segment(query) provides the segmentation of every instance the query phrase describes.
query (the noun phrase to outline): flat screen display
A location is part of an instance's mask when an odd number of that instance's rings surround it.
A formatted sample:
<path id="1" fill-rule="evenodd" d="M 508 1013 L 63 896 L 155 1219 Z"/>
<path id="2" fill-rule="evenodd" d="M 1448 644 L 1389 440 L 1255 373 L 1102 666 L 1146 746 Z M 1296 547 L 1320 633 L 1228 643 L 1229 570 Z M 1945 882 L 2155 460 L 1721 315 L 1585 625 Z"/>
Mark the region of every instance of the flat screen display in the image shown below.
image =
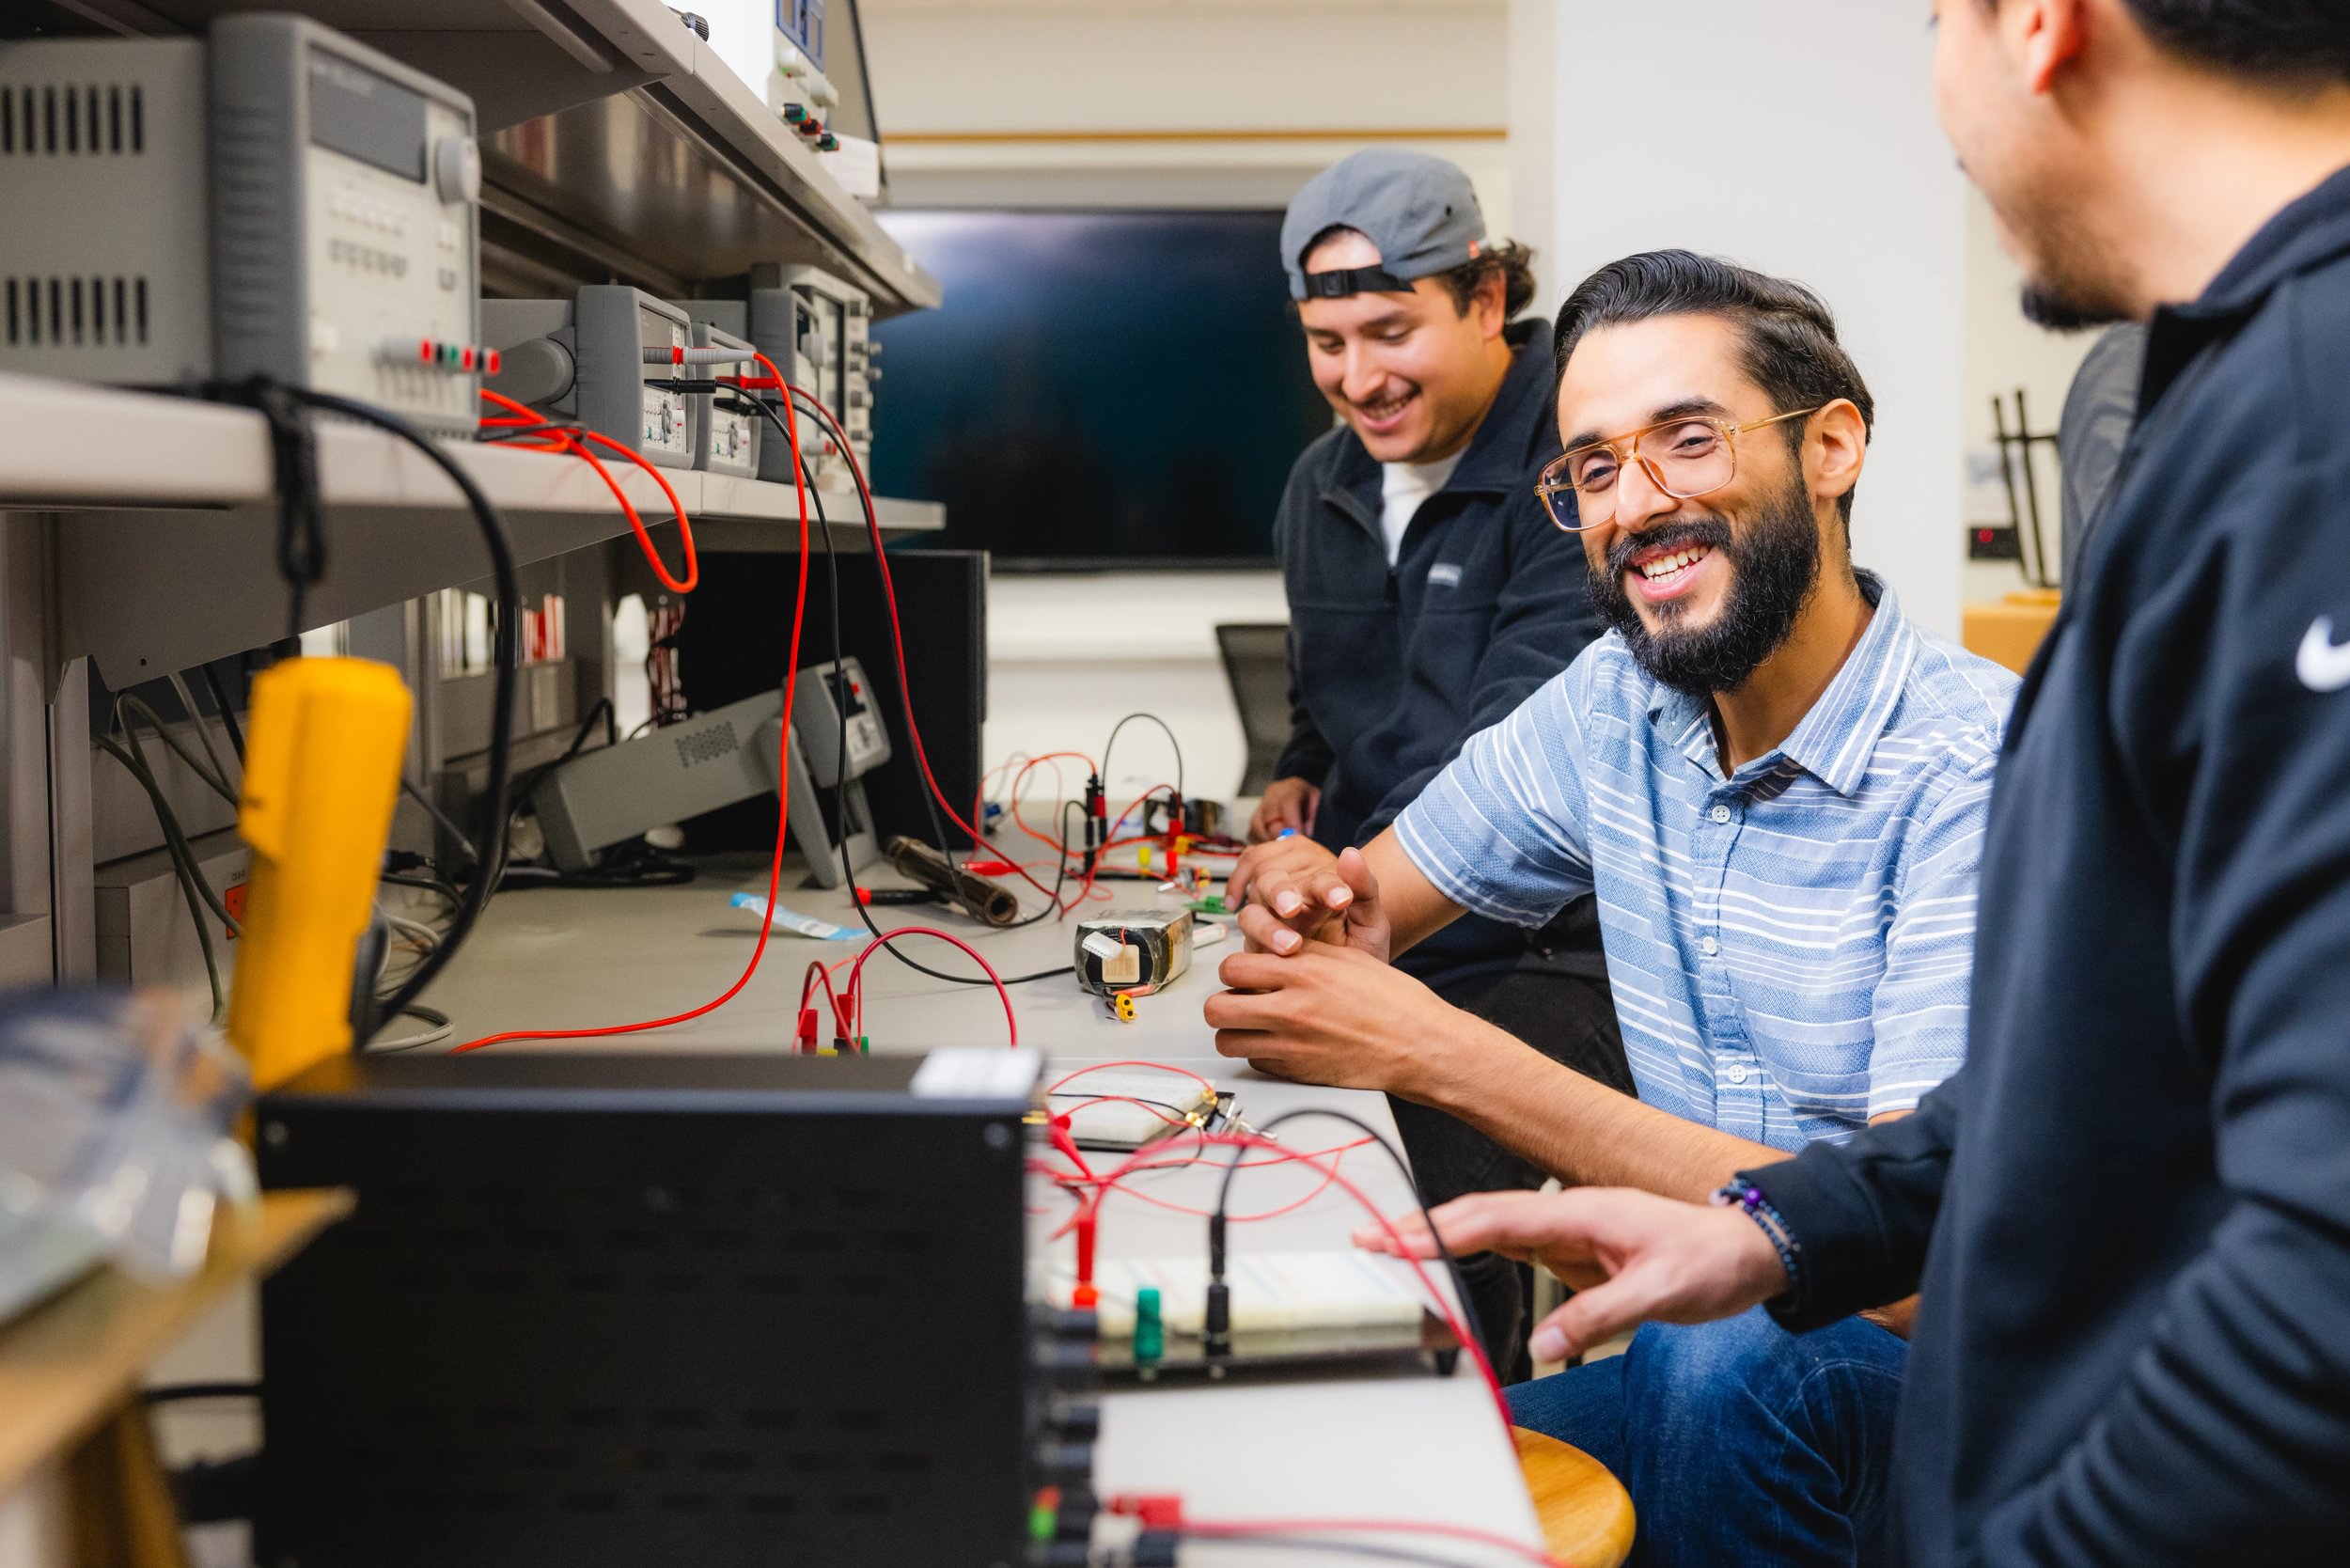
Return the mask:
<path id="1" fill-rule="evenodd" d="M 1124 565 L 1261 564 L 1271 558 L 1271 528 L 1292 463 L 1332 421 L 1331 410 L 1313 386 L 1278 257 L 1278 211 L 916 211 L 879 212 L 882 225 L 942 283 L 944 306 L 876 323 L 885 379 L 875 394 L 873 476 L 880 493 L 946 503 L 945 545 L 992 551 L 998 571 Z"/>
<path id="2" fill-rule="evenodd" d="M 417 183 L 425 180 L 428 131 L 427 101 L 421 96 L 348 60 L 313 46 L 308 55 L 311 141 Z"/>

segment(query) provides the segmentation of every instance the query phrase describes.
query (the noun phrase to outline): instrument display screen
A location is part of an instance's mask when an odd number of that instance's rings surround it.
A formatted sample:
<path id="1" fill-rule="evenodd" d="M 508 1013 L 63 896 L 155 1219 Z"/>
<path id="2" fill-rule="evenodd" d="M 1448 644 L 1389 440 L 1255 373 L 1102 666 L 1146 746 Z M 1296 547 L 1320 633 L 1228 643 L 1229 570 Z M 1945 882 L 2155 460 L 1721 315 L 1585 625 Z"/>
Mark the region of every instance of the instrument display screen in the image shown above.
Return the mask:
<path id="1" fill-rule="evenodd" d="M 426 98 L 328 51 L 313 46 L 308 53 L 311 140 L 314 144 L 346 155 L 394 175 L 420 183 L 427 179 L 428 120 Z"/>

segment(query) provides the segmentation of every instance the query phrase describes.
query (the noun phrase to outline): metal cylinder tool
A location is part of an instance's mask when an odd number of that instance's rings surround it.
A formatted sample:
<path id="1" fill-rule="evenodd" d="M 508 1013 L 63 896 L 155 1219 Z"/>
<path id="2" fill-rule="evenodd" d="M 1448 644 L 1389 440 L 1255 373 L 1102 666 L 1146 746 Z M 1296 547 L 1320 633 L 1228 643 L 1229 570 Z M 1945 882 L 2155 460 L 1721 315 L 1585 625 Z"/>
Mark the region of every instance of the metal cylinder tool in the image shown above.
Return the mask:
<path id="1" fill-rule="evenodd" d="M 902 835 L 890 839 L 885 852 L 891 864 L 902 874 L 916 880 L 981 923 L 996 927 L 1010 926 L 1020 917 L 1018 897 L 1001 884 L 964 870 L 930 845 Z"/>

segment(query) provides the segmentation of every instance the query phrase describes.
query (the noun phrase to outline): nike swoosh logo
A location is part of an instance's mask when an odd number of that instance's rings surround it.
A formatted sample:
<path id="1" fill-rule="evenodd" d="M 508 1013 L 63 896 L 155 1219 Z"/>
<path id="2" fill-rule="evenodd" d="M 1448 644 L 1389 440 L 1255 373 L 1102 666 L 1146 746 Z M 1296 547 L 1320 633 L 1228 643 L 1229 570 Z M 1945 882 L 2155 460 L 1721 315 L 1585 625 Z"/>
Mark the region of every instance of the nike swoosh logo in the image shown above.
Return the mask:
<path id="1" fill-rule="evenodd" d="M 2338 646 L 2332 640 L 2332 620 L 2322 616 L 2312 623 L 2299 647 L 2296 659 L 2296 673 L 2303 683 L 2315 693 L 2327 694 L 2350 687 L 2350 642 Z"/>

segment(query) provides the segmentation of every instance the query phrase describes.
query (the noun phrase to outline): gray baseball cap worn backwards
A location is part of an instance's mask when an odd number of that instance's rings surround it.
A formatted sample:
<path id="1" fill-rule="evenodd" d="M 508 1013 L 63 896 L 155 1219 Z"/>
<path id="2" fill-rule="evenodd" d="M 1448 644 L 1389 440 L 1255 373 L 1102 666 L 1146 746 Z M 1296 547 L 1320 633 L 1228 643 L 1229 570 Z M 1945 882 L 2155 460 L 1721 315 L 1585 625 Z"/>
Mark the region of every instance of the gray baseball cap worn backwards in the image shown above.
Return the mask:
<path id="1" fill-rule="evenodd" d="M 1336 298 L 1365 291 L 1409 291 L 1413 280 L 1452 270 L 1479 257 L 1488 232 L 1469 178 L 1454 164 L 1426 154 L 1376 148 L 1350 155 L 1308 180 L 1290 204 L 1281 229 L 1281 245 L 1292 299 Z M 1381 265 L 1308 273 L 1303 267 L 1305 253 L 1319 236 L 1335 226 L 1361 231 L 1381 252 Z"/>

